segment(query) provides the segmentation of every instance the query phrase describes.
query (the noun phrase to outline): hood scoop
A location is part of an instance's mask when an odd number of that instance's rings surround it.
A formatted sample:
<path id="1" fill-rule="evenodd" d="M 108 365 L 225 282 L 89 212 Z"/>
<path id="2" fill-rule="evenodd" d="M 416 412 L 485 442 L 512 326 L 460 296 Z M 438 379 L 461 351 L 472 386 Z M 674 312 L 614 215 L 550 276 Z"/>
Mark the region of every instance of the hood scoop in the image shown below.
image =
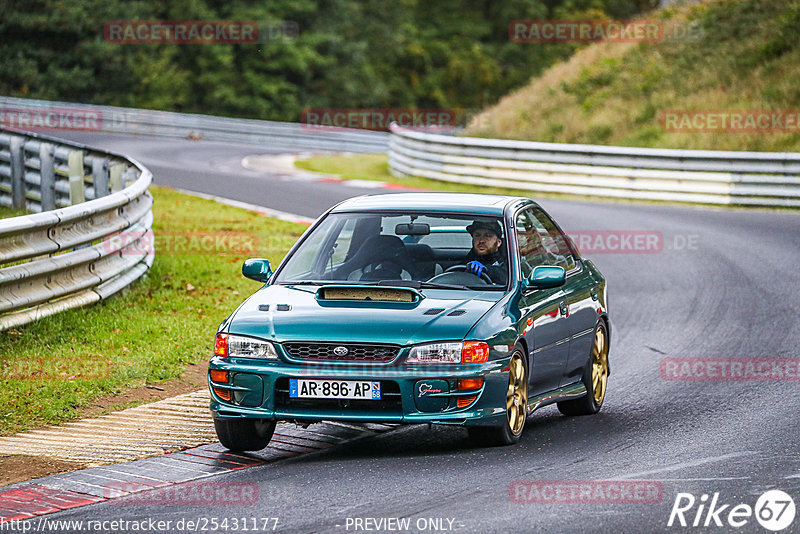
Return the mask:
<path id="1" fill-rule="evenodd" d="M 410 303 L 418 302 L 424 297 L 418 291 L 412 288 L 391 287 L 359 286 L 346 285 L 344 286 L 325 286 L 320 288 L 317 293 L 316 298 L 319 301 L 355 301 L 378 302 L 387 302 Z"/>

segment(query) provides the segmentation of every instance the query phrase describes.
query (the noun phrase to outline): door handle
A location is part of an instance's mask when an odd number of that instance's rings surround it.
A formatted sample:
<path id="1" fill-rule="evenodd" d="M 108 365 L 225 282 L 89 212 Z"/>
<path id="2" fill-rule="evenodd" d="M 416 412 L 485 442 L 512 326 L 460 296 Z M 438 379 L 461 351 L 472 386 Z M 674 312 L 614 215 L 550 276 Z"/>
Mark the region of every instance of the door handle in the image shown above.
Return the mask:
<path id="1" fill-rule="evenodd" d="M 561 301 L 559 305 L 559 310 L 561 315 L 565 317 L 569 317 L 569 310 L 568 306 L 565 301 Z"/>

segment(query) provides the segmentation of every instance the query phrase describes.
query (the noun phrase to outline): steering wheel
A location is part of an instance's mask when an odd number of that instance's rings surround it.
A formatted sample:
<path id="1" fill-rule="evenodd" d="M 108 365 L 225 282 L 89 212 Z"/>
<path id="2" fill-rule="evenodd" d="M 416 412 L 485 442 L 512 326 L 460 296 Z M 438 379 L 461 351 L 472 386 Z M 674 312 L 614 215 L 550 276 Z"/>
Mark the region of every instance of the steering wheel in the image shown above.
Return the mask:
<path id="1" fill-rule="evenodd" d="M 455 265 L 448 268 L 444 272 L 449 272 L 464 271 L 474 275 L 474 273 L 467 271 L 467 265 Z M 489 276 L 487 272 L 484 270 L 479 277 L 490 285 L 494 285 L 495 283 Z"/>

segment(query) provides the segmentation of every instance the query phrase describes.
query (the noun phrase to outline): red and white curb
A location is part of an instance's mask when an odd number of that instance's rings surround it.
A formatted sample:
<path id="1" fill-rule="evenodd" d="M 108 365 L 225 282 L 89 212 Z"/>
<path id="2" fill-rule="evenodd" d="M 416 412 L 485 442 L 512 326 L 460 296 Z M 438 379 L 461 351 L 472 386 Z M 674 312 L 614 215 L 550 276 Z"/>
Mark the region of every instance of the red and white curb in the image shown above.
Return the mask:
<path id="1" fill-rule="evenodd" d="M 164 492 L 167 488 L 237 470 L 260 466 L 302 454 L 312 453 L 350 441 L 374 435 L 393 429 L 397 425 L 320 423 L 306 429 L 289 424 L 279 424 L 267 449 L 254 453 L 232 453 L 219 444 L 207 444 L 174 453 L 123 463 L 90 468 L 79 471 L 49 476 L 0 488 L 0 523 L 23 520 L 95 503 L 128 498 L 135 494 L 142 494 L 139 500 L 148 501 L 148 492 Z M 158 495 L 153 501 L 161 499 L 165 495 Z M 181 495 L 177 491 L 171 495 Z"/>
<path id="2" fill-rule="evenodd" d="M 216 441 L 216 437 L 209 409 L 209 392 L 205 389 L 93 418 L 87 418 L 55 426 L 0 438 L 0 454 L 8 455 L 21 454 L 46 457 L 76 463 L 89 467 L 138 459 Z"/>
<path id="3" fill-rule="evenodd" d="M 299 153 L 297 154 L 260 155 L 245 156 L 242 160 L 241 165 L 248 170 L 259 171 L 267 171 L 272 175 L 294 180 L 329 183 L 339 183 L 344 186 L 366 189 L 383 189 L 421 191 L 426 189 L 407 186 L 389 182 L 371 180 L 351 179 L 345 179 L 335 175 L 305 170 L 296 167 L 296 161 L 317 155 L 330 155 L 332 154 Z M 337 155 L 357 155 L 349 153 L 341 153 Z"/>

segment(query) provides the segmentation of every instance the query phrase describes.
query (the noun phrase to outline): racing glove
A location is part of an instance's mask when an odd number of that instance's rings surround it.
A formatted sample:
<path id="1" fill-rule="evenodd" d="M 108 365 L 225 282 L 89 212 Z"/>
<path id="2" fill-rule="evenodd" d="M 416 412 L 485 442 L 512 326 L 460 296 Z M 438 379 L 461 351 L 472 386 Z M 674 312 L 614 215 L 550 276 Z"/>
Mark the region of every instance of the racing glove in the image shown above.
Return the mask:
<path id="1" fill-rule="evenodd" d="M 476 260 L 472 260 L 466 264 L 466 271 L 476 275 L 477 276 L 481 276 L 486 269 L 485 265 L 480 262 Z"/>

